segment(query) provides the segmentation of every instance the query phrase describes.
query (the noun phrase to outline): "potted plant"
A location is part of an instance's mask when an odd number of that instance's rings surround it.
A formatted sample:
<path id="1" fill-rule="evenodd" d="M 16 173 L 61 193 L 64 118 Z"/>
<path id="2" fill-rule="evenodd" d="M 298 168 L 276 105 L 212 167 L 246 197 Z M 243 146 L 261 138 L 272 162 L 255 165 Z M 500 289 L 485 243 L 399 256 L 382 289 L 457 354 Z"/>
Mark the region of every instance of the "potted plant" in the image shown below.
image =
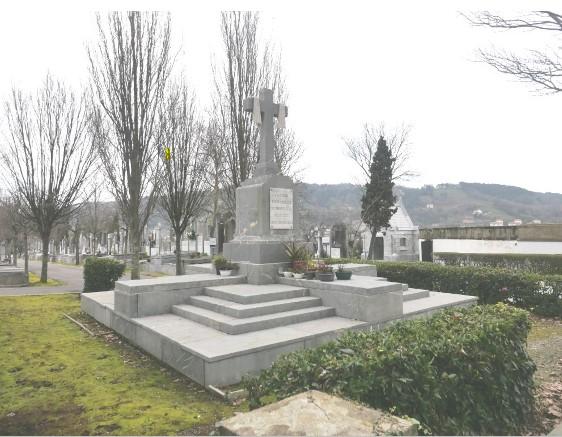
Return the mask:
<path id="1" fill-rule="evenodd" d="M 300 268 L 296 269 L 294 269 L 293 275 L 295 279 L 303 279 L 304 277 L 304 269 Z"/>
<path id="2" fill-rule="evenodd" d="M 343 264 L 339 264 L 336 273 L 335 273 L 338 280 L 348 280 L 350 279 L 352 275 L 352 271 L 348 269 L 345 269 Z"/>
<path id="3" fill-rule="evenodd" d="M 310 280 L 315 279 L 317 270 L 316 265 L 313 260 L 308 260 L 307 263 L 307 268 L 304 274 L 305 279 L 306 279 Z"/>
<path id="4" fill-rule="evenodd" d="M 213 257 L 213 263 L 215 267 L 216 271 L 216 274 L 219 275 L 222 268 L 228 264 L 228 260 L 223 256 L 222 255 L 218 255 Z"/>
<path id="5" fill-rule="evenodd" d="M 289 268 L 288 270 L 283 272 L 284 277 L 289 278 L 293 277 L 293 269 Z"/>
<path id="6" fill-rule="evenodd" d="M 319 265 L 318 268 L 316 275 L 317 279 L 324 282 L 329 282 L 334 280 L 334 274 L 332 266 L 328 265 Z"/>
<path id="7" fill-rule="evenodd" d="M 220 275 L 222 277 L 227 276 L 231 276 L 233 271 L 238 269 L 238 264 L 229 262 L 227 260 L 227 263 L 222 265 L 219 269 Z"/>
<path id="8" fill-rule="evenodd" d="M 297 243 L 296 241 L 292 241 L 288 242 L 282 242 L 285 249 L 285 253 L 289 259 L 290 262 L 293 269 L 303 269 L 306 267 L 309 256 L 307 249 L 305 245 L 301 243 Z"/>

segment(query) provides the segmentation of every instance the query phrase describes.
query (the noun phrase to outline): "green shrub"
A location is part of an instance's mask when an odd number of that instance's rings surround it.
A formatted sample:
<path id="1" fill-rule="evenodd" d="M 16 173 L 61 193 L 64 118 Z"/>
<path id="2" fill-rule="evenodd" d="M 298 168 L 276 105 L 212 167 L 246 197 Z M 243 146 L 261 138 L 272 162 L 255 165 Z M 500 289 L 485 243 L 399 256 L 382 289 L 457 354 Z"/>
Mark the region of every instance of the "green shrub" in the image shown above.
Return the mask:
<path id="1" fill-rule="evenodd" d="M 434 261 L 447 265 L 466 266 L 483 267 L 502 268 L 512 270 L 524 271 L 533 273 L 552 274 L 562 274 L 562 255 L 520 254 L 490 254 L 468 253 L 464 254 L 460 253 L 436 252 L 434 255 Z"/>
<path id="2" fill-rule="evenodd" d="M 380 331 L 348 332 L 337 340 L 313 349 L 307 349 L 285 355 L 257 377 L 246 377 L 243 382 L 249 393 L 251 407 L 258 407 L 264 398 L 270 400 L 281 399 L 306 390 L 317 389 L 365 403 L 370 406 L 415 418 L 431 433 L 440 435 L 493 434 L 516 435 L 522 431 L 534 408 L 534 391 L 533 374 L 536 368 L 526 351 L 526 340 L 530 325 L 527 312 L 502 304 L 473 307 L 469 309 L 447 309 L 430 318 L 400 322 Z"/>
<path id="3" fill-rule="evenodd" d="M 87 258 L 84 264 L 84 292 L 91 292 L 113 290 L 115 283 L 122 275 L 125 269 L 125 264 L 109 258 L 95 258 Z"/>
<path id="4" fill-rule="evenodd" d="M 495 268 L 447 266 L 423 262 L 409 262 L 367 261 L 376 265 L 378 275 L 386 278 L 390 281 L 408 284 L 412 288 L 419 288 L 442 292 L 478 296 L 480 304 L 491 304 L 499 302 L 509 303 L 519 307 L 527 309 L 539 315 L 556 316 L 562 316 L 562 275 L 543 275 L 532 273 Z M 334 260 L 327 261 L 333 263 L 343 263 L 351 260 Z M 354 260 L 354 262 L 367 262 Z"/>

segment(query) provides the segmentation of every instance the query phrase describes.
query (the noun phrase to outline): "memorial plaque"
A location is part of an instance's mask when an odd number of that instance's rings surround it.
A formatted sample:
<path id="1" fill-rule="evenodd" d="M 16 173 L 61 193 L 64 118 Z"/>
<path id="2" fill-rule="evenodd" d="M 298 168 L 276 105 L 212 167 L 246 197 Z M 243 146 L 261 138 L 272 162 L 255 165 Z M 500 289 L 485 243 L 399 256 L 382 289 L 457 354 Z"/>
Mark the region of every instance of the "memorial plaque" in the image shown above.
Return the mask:
<path id="1" fill-rule="evenodd" d="M 270 188 L 270 229 L 275 230 L 289 230 L 293 229 L 293 189 L 275 188 Z"/>

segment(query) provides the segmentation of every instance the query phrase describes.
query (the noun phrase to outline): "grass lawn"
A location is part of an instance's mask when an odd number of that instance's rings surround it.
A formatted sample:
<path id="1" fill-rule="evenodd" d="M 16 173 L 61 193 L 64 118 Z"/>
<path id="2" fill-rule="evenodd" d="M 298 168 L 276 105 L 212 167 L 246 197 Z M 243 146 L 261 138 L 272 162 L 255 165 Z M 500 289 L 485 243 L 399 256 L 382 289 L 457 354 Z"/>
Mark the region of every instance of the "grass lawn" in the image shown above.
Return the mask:
<path id="1" fill-rule="evenodd" d="M 0 435 L 77 435 L 98 434 L 139 435 L 208 434 L 216 421 L 232 415 L 237 408 L 222 402 L 188 379 L 126 343 L 97 323 L 97 337 L 91 336 L 63 316 L 63 312 L 80 319 L 79 296 L 67 294 L 44 296 L 0 297 Z"/>
<path id="2" fill-rule="evenodd" d="M 64 281 L 55 280 L 57 279 L 48 278 L 46 283 L 41 283 L 40 280 L 40 276 L 39 276 L 32 272 L 28 273 L 29 282 L 29 286 L 59 286 L 64 285 Z"/>

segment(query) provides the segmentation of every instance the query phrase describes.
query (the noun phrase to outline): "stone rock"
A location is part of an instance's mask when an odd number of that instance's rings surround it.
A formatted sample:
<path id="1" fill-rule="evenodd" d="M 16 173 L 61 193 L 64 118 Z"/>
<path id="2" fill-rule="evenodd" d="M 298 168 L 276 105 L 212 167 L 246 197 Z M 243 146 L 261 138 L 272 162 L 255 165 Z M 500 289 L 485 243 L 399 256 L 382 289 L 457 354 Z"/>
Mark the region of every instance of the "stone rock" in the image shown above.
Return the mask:
<path id="1" fill-rule="evenodd" d="M 373 409 L 318 391 L 308 391 L 247 413 L 242 413 L 216 424 L 222 435 L 257 436 L 277 435 L 282 436 L 356 436 L 387 435 L 416 435 L 419 423 L 413 419 L 404 419 Z"/>

